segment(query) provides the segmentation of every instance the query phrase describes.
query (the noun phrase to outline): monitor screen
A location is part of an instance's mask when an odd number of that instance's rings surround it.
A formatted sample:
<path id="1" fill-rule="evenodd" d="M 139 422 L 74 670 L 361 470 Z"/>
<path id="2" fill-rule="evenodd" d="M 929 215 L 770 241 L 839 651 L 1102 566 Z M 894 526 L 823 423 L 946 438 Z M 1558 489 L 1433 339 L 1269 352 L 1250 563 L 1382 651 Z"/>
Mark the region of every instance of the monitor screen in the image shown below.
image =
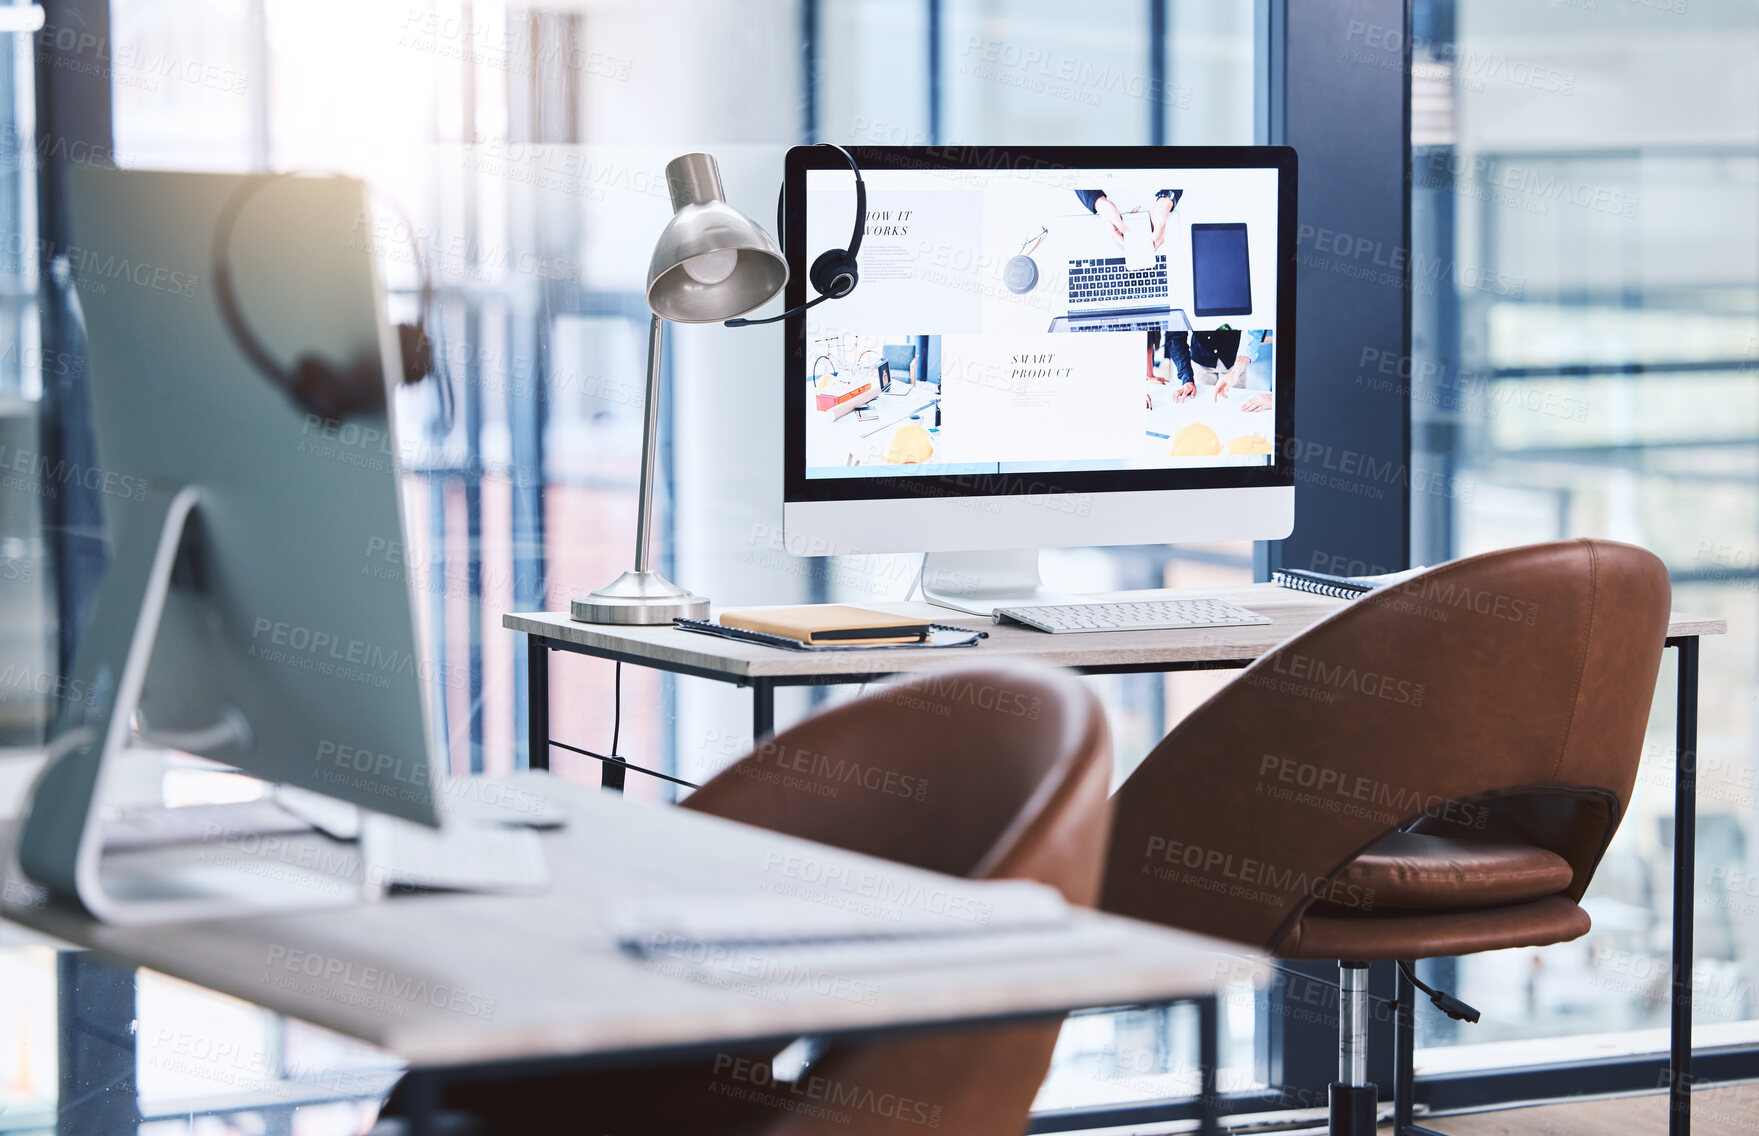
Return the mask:
<path id="1" fill-rule="evenodd" d="M 1278 457 L 1289 430 L 1294 156 L 1281 148 L 1068 148 L 998 153 L 991 148 L 857 148 L 866 186 L 867 216 L 855 291 L 790 319 L 786 488 L 790 500 L 832 500 L 935 493 L 955 495 L 1288 484 L 1288 463 Z M 802 147 L 789 155 L 787 242 L 791 262 L 790 304 L 813 297 L 800 280 L 820 252 L 848 245 L 855 205 L 854 176 L 834 151 Z"/>

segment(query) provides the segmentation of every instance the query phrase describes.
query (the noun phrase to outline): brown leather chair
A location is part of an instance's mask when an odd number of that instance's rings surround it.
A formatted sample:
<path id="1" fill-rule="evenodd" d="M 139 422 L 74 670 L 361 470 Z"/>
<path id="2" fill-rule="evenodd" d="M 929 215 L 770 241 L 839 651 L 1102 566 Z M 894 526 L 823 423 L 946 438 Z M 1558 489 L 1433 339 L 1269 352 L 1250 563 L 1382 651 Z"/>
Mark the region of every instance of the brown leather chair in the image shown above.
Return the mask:
<path id="1" fill-rule="evenodd" d="M 1106 842 L 1112 755 L 1105 717 L 1095 697 L 1068 673 L 1016 666 L 976 666 L 938 671 L 837 706 L 774 737 L 693 793 L 681 807 L 964 878 L 1031 878 L 1057 887 L 1070 902 L 1091 906 L 1097 897 Z M 829 1119 L 729 1095 L 734 1074 L 745 1086 L 769 1084 L 773 1048 L 661 1068 L 462 1088 L 448 1093 L 442 1107 L 484 1118 L 472 1131 L 528 1133 L 554 1130 L 563 1118 L 574 1128 L 619 1136 L 863 1136 L 918 1135 L 929 1127 L 963 1136 L 1019 1136 L 1049 1064 L 1060 1026 L 1055 1021 L 828 1047 L 807 1070 L 816 1085 L 858 1090 L 855 1103 Z M 769 1097 L 807 1105 L 828 1095 L 772 1087 Z"/>
<path id="2" fill-rule="evenodd" d="M 1578 904 L 1630 801 L 1668 623 L 1671 587 L 1663 564 L 1643 549 L 1605 541 L 1583 540 L 1516 548 L 1457 561 L 1363 598 L 1260 659 L 1177 726 L 1118 792 L 1102 902 L 1105 910 L 1231 939 L 1288 959 L 1340 960 L 1340 1082 L 1332 1087 L 1332 1132 L 1373 1132 L 1376 1088 L 1365 1083 L 1366 974 L 1369 961 L 1400 961 L 1394 1108 L 1397 1132 L 1424 1132 L 1411 1124 L 1411 960 L 1564 942 L 1586 934 L 1591 920 Z M 1476 1021 L 1476 1010 L 1431 991 L 1441 1008 Z"/>

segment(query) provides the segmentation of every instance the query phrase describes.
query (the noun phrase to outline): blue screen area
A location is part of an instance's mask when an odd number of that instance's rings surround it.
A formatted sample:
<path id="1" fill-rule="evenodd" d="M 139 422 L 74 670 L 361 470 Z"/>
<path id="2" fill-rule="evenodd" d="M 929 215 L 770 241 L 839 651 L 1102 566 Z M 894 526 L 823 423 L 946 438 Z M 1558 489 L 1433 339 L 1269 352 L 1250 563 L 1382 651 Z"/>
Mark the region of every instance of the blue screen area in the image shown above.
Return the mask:
<path id="1" fill-rule="evenodd" d="M 1194 315 L 1205 316 L 1245 315 L 1252 313 L 1251 287 L 1248 263 L 1247 228 L 1245 224 L 1192 225 Z"/>

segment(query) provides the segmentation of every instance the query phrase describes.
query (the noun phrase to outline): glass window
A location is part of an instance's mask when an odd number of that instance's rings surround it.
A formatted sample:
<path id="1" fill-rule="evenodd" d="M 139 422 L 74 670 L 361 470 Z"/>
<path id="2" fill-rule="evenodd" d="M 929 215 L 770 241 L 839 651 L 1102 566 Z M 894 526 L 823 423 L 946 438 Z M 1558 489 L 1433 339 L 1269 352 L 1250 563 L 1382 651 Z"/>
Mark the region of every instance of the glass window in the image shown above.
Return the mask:
<path id="1" fill-rule="evenodd" d="M 34 41 L 23 35 L 0 34 L 0 237 L 0 418 L 0 560 L 0 746 L 35 743 L 52 706 L 58 671 L 53 583 L 49 569 L 45 499 L 58 489 L 41 437 L 44 380 L 68 369 L 44 358 L 40 330 L 37 182 L 40 148 L 53 140 L 37 138 L 34 121 Z"/>
<path id="2" fill-rule="evenodd" d="M 946 27 L 941 38 L 944 135 L 947 139 L 1007 143 L 1140 144 L 1149 141 L 1149 102 L 1163 94 L 1165 78 L 1154 74 L 1148 49 L 1148 5 L 1114 6 L 1098 19 L 1079 18 L 1059 0 L 954 0 L 944 5 Z"/>
<path id="3" fill-rule="evenodd" d="M 1543 6 L 1509 0 L 1418 0 L 1413 80 L 1412 231 L 1417 283 L 1413 293 L 1413 355 L 1399 380 L 1411 387 L 1415 465 L 1445 471 L 1460 493 L 1413 496 L 1414 559 L 1423 563 L 1514 544 L 1589 535 L 1630 541 L 1661 554 L 1674 577 L 1674 608 L 1752 626 L 1759 569 L 1759 507 L 1754 460 L 1759 441 L 1759 132 L 1759 12 L 1735 5 L 1562 0 Z M 1545 1059 L 1590 1053 L 1585 1034 L 1616 1034 L 1593 1051 L 1662 1049 L 1668 1009 L 1673 769 L 1672 656 L 1668 657 L 1633 801 L 1584 901 L 1596 924 L 1587 939 L 1558 947 L 1475 956 L 1457 961 L 1459 994 L 1485 1013 L 1470 1031 L 1424 1014 L 1420 1070 L 1522 1063 L 1525 1051 L 1487 1043 L 1572 1036 Z M 1759 901 L 1747 887 L 1755 863 L 1754 660 L 1746 637 L 1704 639 L 1701 686 L 1694 1015 L 1700 1026 L 1733 1022 L 1720 1037 L 1752 1039 L 1759 951 L 1753 932 Z"/>

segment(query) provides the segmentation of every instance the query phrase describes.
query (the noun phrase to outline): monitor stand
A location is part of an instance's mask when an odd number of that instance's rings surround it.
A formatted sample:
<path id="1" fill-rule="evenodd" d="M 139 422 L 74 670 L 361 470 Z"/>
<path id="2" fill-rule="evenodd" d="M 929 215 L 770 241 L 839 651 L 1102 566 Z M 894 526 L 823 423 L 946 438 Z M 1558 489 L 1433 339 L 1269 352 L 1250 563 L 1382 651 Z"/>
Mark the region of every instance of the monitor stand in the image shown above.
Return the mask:
<path id="1" fill-rule="evenodd" d="M 348 872 L 325 871 L 320 856 L 273 856 L 268 846 L 287 847 L 298 839 L 251 841 L 242 855 L 222 839 L 181 853 L 164 850 L 106 854 L 99 805 L 127 753 L 134 716 L 170 590 L 174 564 L 202 496 L 194 486 L 155 490 L 138 529 L 125 525 L 112 546 L 112 561 L 95 597 L 76 662 L 77 689 L 93 690 L 92 705 L 80 721 L 61 721 L 22 822 L 17 852 L 24 873 L 52 897 L 75 901 L 99 921 L 115 924 L 146 923 L 280 912 L 357 903 L 365 892 L 352 863 L 337 863 Z M 7 888 L 7 902 L 34 903 L 21 891 Z"/>
<path id="2" fill-rule="evenodd" d="M 929 603 L 970 614 L 991 615 L 997 608 L 1080 603 L 1083 597 L 1052 591 L 1044 587 L 1039 568 L 1039 551 L 1035 549 L 1005 551 L 930 553 L 925 557 L 922 578 L 922 594 Z"/>

